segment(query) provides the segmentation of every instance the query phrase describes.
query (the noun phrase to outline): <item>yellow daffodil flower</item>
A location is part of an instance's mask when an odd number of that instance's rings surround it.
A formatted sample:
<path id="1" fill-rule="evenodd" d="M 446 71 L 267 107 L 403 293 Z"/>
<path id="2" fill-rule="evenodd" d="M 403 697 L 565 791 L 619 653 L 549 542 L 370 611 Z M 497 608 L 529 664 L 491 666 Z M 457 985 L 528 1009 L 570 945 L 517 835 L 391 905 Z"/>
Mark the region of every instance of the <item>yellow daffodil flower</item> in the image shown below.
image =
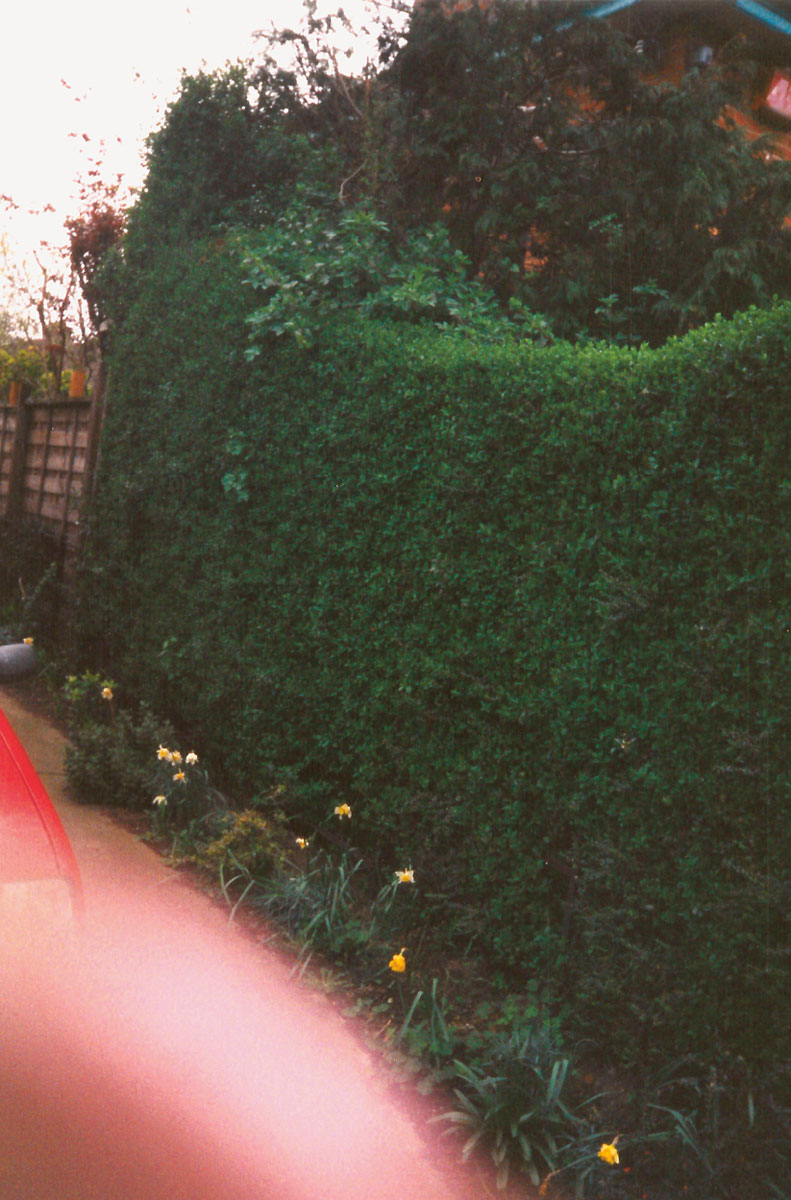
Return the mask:
<path id="1" fill-rule="evenodd" d="M 412 868 L 394 872 L 399 883 L 414 883 L 414 872 Z"/>
<path id="2" fill-rule="evenodd" d="M 158 759 L 163 760 L 170 761 L 172 757 L 170 750 L 162 745 L 160 745 L 157 751 L 157 755 Z"/>
<path id="3" fill-rule="evenodd" d="M 406 970 L 405 952 L 405 948 L 402 948 L 400 952 L 392 957 L 388 965 L 390 969 L 395 973 L 402 973 Z"/>
<path id="4" fill-rule="evenodd" d="M 164 795 L 160 794 L 154 798 L 153 803 L 158 806 L 167 805 L 167 799 Z"/>
<path id="5" fill-rule="evenodd" d="M 109 701 L 113 701 L 113 690 L 109 687 L 103 687 L 101 694 L 103 700 Z"/>
<path id="6" fill-rule="evenodd" d="M 173 780 L 178 782 L 185 783 L 186 779 L 185 773 L 180 770 L 173 775 Z"/>
<path id="7" fill-rule="evenodd" d="M 174 749 L 171 754 L 171 761 L 176 764 L 180 764 L 182 761 L 182 756 L 180 752 Z"/>
<path id="8" fill-rule="evenodd" d="M 610 1165 L 615 1165 L 619 1163 L 619 1157 L 615 1142 L 611 1143 L 603 1143 L 598 1153 L 598 1157 Z"/>
<path id="9" fill-rule="evenodd" d="M 22 642 L 26 645 L 33 645 L 35 640 L 31 637 L 25 637 Z"/>
<path id="10" fill-rule="evenodd" d="M 194 752 L 189 752 L 186 756 L 185 762 L 189 765 L 193 765 L 197 764 L 198 760 L 198 755 Z"/>
<path id="11" fill-rule="evenodd" d="M 303 837 L 296 837 L 296 842 L 300 849 L 305 850 L 309 845 L 309 840 Z"/>
<path id="12" fill-rule="evenodd" d="M 352 813 L 350 806 L 346 803 L 345 803 L 335 807 L 334 812 L 339 818 L 351 818 Z"/>

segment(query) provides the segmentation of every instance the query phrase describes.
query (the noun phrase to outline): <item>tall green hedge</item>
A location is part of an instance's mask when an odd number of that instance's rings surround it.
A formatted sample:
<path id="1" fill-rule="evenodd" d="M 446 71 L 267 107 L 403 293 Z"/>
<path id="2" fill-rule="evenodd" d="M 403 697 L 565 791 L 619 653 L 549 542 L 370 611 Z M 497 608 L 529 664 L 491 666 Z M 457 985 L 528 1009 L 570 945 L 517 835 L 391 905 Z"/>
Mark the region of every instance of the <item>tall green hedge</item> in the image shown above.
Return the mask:
<path id="1" fill-rule="evenodd" d="M 713 323 L 658 350 L 490 345 L 442 332 L 368 323 L 333 324 L 310 352 L 278 347 L 252 364 L 244 361 L 246 299 L 238 269 L 220 241 L 170 252 L 130 298 L 116 340 L 82 618 L 86 642 L 101 666 L 185 725 L 231 780 L 257 790 L 284 781 L 291 811 L 322 817 L 331 802 L 350 801 L 357 835 L 397 866 L 409 861 L 427 891 L 447 897 L 457 926 L 518 978 L 562 978 L 579 1014 L 615 1046 L 738 1049 L 754 1061 L 778 1054 L 789 1018 L 791 859 L 788 704 L 791 693 L 791 615 L 785 569 L 791 549 L 791 413 L 788 384 L 791 306 Z M 577 870 L 576 902 L 567 936 L 563 863 Z"/>

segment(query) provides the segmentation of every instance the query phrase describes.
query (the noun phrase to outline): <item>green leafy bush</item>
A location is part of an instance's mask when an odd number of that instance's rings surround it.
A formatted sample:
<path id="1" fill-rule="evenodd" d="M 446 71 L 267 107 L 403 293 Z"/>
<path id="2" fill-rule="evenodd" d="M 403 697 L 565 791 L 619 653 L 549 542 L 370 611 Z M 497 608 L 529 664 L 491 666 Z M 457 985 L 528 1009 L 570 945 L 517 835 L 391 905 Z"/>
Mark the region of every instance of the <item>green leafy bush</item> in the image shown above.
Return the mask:
<path id="1" fill-rule="evenodd" d="M 36 391 L 44 380 L 46 373 L 42 356 L 34 346 L 23 346 L 14 351 L 0 347 L 0 403 L 6 404 L 8 397 L 9 387 L 12 382 L 20 382 L 29 390 Z"/>
<path id="2" fill-rule="evenodd" d="M 282 829 L 278 822 L 253 809 L 215 814 L 211 836 L 200 841 L 185 858 L 210 872 L 221 876 L 226 888 L 230 879 L 243 880 L 246 884 L 253 880 L 259 885 L 285 868 L 285 857 L 282 845 Z"/>
<path id="3" fill-rule="evenodd" d="M 453 250 L 446 230 L 439 225 L 408 235 L 400 248 L 396 246 L 387 224 L 363 206 L 348 209 L 335 217 L 303 202 L 292 205 L 272 226 L 255 234 L 246 233 L 239 238 L 248 281 L 266 304 L 250 314 L 251 343 L 247 358 L 258 358 L 268 338 L 291 337 L 301 348 L 311 344 L 332 310 L 413 322 L 427 321 L 483 329 L 497 329 L 501 338 L 507 335 L 509 325 L 499 313 L 493 294 L 479 282 L 469 278 L 469 264 L 460 250 Z M 521 332 L 529 315 L 522 314 Z M 539 323 L 548 335 L 548 325 Z"/>
<path id="4" fill-rule="evenodd" d="M 66 748 L 65 766 L 68 783 L 73 795 L 82 802 L 129 808 L 144 808 L 151 805 L 155 780 L 154 762 L 158 746 L 171 730 L 168 724 L 160 721 L 145 704 L 139 705 L 136 710 L 116 709 L 113 682 L 91 672 L 87 672 L 81 676 L 70 676 L 64 688 L 70 742 Z"/>

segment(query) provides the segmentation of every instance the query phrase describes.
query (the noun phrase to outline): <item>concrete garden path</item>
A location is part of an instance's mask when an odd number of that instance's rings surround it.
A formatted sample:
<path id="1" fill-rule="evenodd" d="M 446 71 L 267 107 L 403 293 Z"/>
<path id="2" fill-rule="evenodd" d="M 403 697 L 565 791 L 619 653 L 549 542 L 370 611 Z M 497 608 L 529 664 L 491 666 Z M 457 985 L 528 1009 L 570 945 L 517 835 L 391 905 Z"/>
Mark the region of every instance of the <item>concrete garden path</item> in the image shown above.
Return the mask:
<path id="1" fill-rule="evenodd" d="M 476 1171 L 459 1166 L 456 1149 L 429 1124 L 423 1097 L 397 1098 L 383 1065 L 326 997 L 293 980 L 284 958 L 230 926 L 222 910 L 101 809 L 75 804 L 65 792 L 63 735 L 0 688 L 0 700 L 60 814 L 81 868 L 86 899 L 85 928 L 78 945 L 64 949 L 63 963 L 38 965 L 34 982 L 6 979 L 0 1005 L 0 1194 L 3 1200 L 477 1200 L 495 1193 Z"/>

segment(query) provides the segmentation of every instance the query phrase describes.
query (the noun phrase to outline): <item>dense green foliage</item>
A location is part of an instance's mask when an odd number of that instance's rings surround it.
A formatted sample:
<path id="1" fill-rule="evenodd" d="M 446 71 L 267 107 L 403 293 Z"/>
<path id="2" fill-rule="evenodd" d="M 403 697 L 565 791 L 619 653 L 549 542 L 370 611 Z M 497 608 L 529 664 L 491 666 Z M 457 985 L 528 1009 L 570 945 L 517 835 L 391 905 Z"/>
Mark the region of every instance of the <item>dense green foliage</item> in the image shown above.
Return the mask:
<path id="1" fill-rule="evenodd" d="M 254 71 L 240 63 L 217 73 L 183 77 L 179 97 L 169 106 L 166 121 L 149 136 L 146 184 L 130 214 L 125 250 L 128 262 L 145 262 L 153 247 L 208 232 L 214 226 L 240 223 L 250 226 L 267 223 L 292 201 L 296 189 L 320 206 L 326 204 L 339 168 L 337 151 L 318 115 L 298 92 L 296 79 L 270 62 Z"/>
<path id="2" fill-rule="evenodd" d="M 783 222 L 791 206 L 791 164 L 770 159 L 763 139 L 750 143 L 726 114 L 728 105 L 744 106 L 759 64 L 742 42 L 724 47 L 714 68 L 687 74 L 677 86 L 652 82 L 644 45 L 617 32 L 607 21 L 584 19 L 579 9 L 498 1 L 490 6 L 449 6 L 430 0 L 416 9 L 404 33 L 381 30 L 381 62 L 358 78 L 343 76 L 326 44 L 326 24 L 313 17 L 306 33 L 283 32 L 276 41 L 299 48 L 293 72 L 267 57 L 262 65 L 185 78 L 161 128 L 150 135 L 148 181 L 130 217 L 126 261 L 143 265 L 154 246 L 240 223 L 274 237 L 284 220 L 287 237 L 298 215 L 306 230 L 337 229 L 357 206 L 386 227 L 390 258 L 409 257 L 416 243 L 441 221 L 471 280 L 483 279 L 505 312 L 512 300 L 547 319 L 560 336 L 628 344 L 657 343 L 709 320 L 787 293 L 791 273 L 791 237 Z"/>
<path id="3" fill-rule="evenodd" d="M 351 206 L 334 217 L 297 202 L 261 232 L 237 234 L 249 282 L 265 303 L 248 317 L 253 333 L 247 357 L 254 358 L 276 338 L 292 339 L 301 347 L 308 346 L 333 313 L 469 328 L 500 342 L 509 335 L 552 340 L 548 322 L 512 303 L 506 320 L 491 290 L 480 279 L 469 277 L 469 263 L 461 251 L 452 247 L 446 229 L 439 223 L 408 235 L 400 247 L 394 245 L 388 225 L 363 206 Z"/>
<path id="4" fill-rule="evenodd" d="M 253 106 L 248 97 L 247 72 L 239 66 L 224 74 L 184 77 L 178 102 L 170 106 L 167 122 L 149 138 L 148 171 L 145 188 L 130 224 L 130 239 L 133 244 L 143 212 L 148 239 L 155 230 L 162 241 L 202 232 L 232 212 L 237 219 L 247 216 L 246 205 L 264 166 Z M 283 160 L 277 162 L 277 174 L 283 173 Z"/>
<path id="5" fill-rule="evenodd" d="M 29 636 L 50 645 L 58 638 L 58 617 L 62 610 L 63 589 L 58 580 L 58 566 L 61 560 L 60 549 L 51 535 L 32 519 L 14 520 L 5 517 L 0 520 L 0 642 L 16 641 Z"/>
<path id="6" fill-rule="evenodd" d="M 563 985 L 578 1014 L 618 1054 L 708 1047 L 771 1062 L 780 1050 L 788 1003 L 788 618 L 784 571 L 788 550 L 787 306 L 715 323 L 658 351 L 494 345 L 447 333 L 359 321 L 331 327 L 298 359 L 283 345 L 247 363 L 245 317 L 252 303 L 222 242 L 170 249 L 140 289 L 118 337 L 82 616 L 92 658 L 187 729 L 229 778 L 258 790 L 284 782 L 286 813 L 317 819 L 332 797 L 352 802 L 358 838 L 374 838 L 383 857 L 407 858 L 455 908 L 456 931 L 504 968 Z M 579 889 L 567 941 L 563 933 L 567 882 L 555 862 L 575 863 Z"/>
<path id="7" fill-rule="evenodd" d="M 562 336 L 589 334 L 627 342 L 659 342 L 715 316 L 765 301 L 787 284 L 791 247 L 781 224 L 791 205 L 791 172 L 786 162 L 765 162 L 764 143 L 751 145 L 731 121 L 717 122 L 729 103 L 742 104 L 754 63 L 738 45 L 723 53 L 715 70 L 688 73 L 677 86 L 650 81 L 650 65 L 642 42 L 621 37 L 603 20 L 586 20 L 555 5 L 460 6 L 450 17 L 446 5 L 430 0 L 415 11 L 406 42 L 386 75 L 397 87 L 402 109 L 391 138 L 400 155 L 403 211 L 425 220 L 442 208 L 453 240 L 504 296 L 515 295 L 550 318 Z M 537 267 L 524 271 L 526 248 Z"/>

